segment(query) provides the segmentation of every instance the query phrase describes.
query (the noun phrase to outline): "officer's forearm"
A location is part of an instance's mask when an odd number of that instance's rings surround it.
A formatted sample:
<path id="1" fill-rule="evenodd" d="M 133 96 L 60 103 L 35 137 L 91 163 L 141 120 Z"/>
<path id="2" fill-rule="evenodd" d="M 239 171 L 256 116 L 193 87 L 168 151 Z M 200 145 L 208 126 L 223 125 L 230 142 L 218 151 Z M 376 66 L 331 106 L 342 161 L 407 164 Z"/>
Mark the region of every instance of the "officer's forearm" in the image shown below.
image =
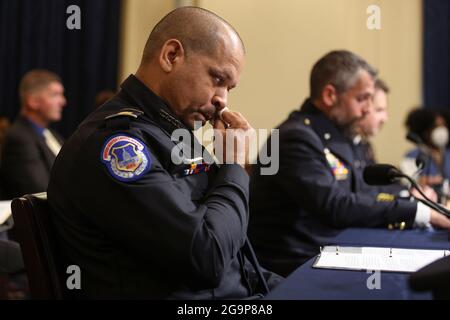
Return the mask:
<path id="1" fill-rule="evenodd" d="M 204 205 L 207 207 L 202 224 L 197 230 L 193 240 L 192 251 L 192 264 L 196 273 L 213 285 L 218 285 L 224 275 L 224 271 L 231 261 L 236 255 L 245 242 L 248 223 L 248 178 L 243 178 L 236 174 L 243 170 L 230 167 L 222 167 L 221 172 L 218 176 L 210 193 L 206 197 Z"/>

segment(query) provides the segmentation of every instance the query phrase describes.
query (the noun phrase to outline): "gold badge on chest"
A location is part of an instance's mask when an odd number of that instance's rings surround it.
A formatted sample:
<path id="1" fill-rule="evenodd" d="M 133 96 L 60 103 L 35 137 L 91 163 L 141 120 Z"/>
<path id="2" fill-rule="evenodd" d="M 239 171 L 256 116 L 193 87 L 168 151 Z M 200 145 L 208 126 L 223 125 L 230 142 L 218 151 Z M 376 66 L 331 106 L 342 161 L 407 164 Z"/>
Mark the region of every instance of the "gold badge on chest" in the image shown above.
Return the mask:
<path id="1" fill-rule="evenodd" d="M 336 180 L 346 180 L 348 177 L 349 171 L 342 161 L 341 161 L 327 148 L 325 148 L 324 151 L 325 156 L 330 167 Z"/>

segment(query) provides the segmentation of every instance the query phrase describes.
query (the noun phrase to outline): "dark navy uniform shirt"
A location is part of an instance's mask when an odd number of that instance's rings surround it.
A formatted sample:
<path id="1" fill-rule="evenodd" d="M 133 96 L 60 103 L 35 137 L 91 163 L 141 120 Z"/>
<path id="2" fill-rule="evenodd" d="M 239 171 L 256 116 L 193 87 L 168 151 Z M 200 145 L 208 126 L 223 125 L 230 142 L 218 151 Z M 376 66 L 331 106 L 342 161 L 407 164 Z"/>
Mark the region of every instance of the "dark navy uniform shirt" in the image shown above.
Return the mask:
<path id="1" fill-rule="evenodd" d="M 54 223 L 67 263 L 79 265 L 81 272 L 81 289 L 75 295 L 84 298 L 147 298 L 220 299 L 257 297 L 267 292 L 267 284 L 264 280 L 269 278 L 269 287 L 281 278 L 259 269 L 246 236 L 248 221 L 248 176 L 240 165 L 208 166 L 205 159 L 184 158 L 185 163 L 175 165 L 170 156 L 176 143 L 170 139 L 174 129 L 187 129 L 161 100 L 133 75 L 122 84 L 122 90 L 118 95 L 87 117 L 63 147 L 54 165 L 48 192 L 49 202 L 56 212 Z"/>
<path id="2" fill-rule="evenodd" d="M 283 275 L 287 275 L 308 259 L 319 253 L 320 247 L 331 243 L 333 239 L 343 228 L 354 227 L 381 227 L 396 226 L 400 228 L 411 227 L 414 222 L 417 204 L 404 200 L 397 200 L 391 195 L 378 196 L 375 192 L 366 193 L 368 187 L 362 180 L 362 166 L 351 141 L 321 112 L 307 99 L 301 110 L 293 112 L 279 128 L 280 162 L 279 172 L 275 175 L 260 175 L 260 165 L 255 166 L 250 185 L 250 209 L 251 214 L 249 234 L 259 259 L 262 265 Z"/>

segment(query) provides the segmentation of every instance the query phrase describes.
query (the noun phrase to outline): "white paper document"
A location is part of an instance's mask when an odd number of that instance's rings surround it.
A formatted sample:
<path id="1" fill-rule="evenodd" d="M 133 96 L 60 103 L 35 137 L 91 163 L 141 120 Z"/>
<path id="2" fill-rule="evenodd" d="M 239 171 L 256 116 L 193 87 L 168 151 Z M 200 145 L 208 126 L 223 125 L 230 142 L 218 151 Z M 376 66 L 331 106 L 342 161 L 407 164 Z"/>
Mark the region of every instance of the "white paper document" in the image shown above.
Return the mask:
<path id="1" fill-rule="evenodd" d="M 11 201 L 0 201 L 0 225 L 4 223 L 11 215 Z"/>
<path id="2" fill-rule="evenodd" d="M 313 267 L 317 268 L 336 269 L 363 270 L 373 270 L 397 272 L 414 272 L 431 263 L 450 254 L 450 251 L 446 250 L 405 249 L 397 248 L 358 247 L 327 246 L 321 249 L 321 253 L 316 260 Z"/>

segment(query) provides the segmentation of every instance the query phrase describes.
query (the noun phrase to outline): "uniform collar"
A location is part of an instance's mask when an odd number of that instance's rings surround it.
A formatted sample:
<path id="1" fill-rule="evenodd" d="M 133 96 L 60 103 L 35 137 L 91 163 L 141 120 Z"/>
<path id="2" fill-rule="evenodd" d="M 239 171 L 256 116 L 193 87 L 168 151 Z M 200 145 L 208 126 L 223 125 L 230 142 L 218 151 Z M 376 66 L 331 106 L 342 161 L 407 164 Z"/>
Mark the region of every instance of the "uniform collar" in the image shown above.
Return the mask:
<path id="1" fill-rule="evenodd" d="M 321 139 L 325 147 L 329 149 L 333 153 L 339 155 L 344 160 L 349 163 L 353 163 L 353 156 L 352 141 L 343 134 L 342 130 L 337 127 L 329 118 L 312 103 L 311 99 L 307 98 L 300 109 L 300 113 L 306 117 L 310 118 L 311 126 Z"/>
<path id="2" fill-rule="evenodd" d="M 175 129 L 188 129 L 170 109 L 166 103 L 143 83 L 134 75 L 130 75 L 121 85 L 122 90 L 119 95 L 120 95 L 127 100 L 132 99 L 135 105 L 129 107 L 138 107 L 149 117 L 165 130 L 170 136 Z"/>

